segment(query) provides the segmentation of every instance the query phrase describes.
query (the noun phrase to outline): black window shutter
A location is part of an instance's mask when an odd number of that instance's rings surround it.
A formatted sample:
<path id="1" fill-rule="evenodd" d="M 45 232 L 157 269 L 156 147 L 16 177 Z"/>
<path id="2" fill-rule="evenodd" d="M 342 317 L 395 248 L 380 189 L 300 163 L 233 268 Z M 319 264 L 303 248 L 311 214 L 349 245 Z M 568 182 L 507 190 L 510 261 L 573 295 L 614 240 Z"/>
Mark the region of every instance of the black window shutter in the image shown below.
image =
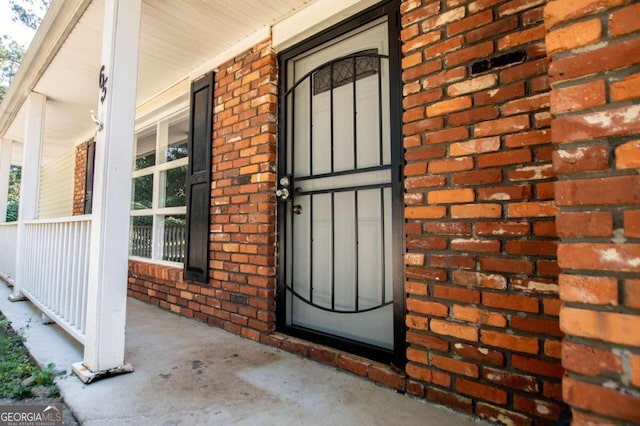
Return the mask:
<path id="1" fill-rule="evenodd" d="M 85 186 L 84 199 L 83 214 L 92 214 L 93 183 L 94 179 L 95 151 L 95 140 L 87 143 L 86 161 L 85 178 Z"/>
<path id="2" fill-rule="evenodd" d="M 191 84 L 190 101 L 190 114 L 188 147 L 189 159 L 187 178 L 187 219 L 186 224 L 187 228 L 186 251 L 184 266 L 184 279 L 206 283 L 208 279 L 209 248 L 209 229 L 211 186 L 211 174 L 213 109 L 214 73 L 212 72 Z"/>

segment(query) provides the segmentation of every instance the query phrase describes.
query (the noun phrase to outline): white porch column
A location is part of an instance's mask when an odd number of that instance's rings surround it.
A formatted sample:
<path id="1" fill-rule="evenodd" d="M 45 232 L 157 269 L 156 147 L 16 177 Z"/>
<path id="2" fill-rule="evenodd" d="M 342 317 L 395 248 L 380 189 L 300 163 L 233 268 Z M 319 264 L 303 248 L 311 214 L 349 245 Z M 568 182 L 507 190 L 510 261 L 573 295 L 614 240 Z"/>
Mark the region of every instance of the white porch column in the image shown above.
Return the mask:
<path id="1" fill-rule="evenodd" d="M 27 102 L 27 114 L 23 146 L 23 159 L 22 164 L 18 221 L 16 255 L 16 276 L 14 288 L 10 300 L 15 301 L 24 300 L 21 291 L 24 276 L 22 262 L 28 257 L 24 241 L 25 235 L 24 221 L 37 219 L 38 213 L 41 157 L 43 144 L 46 101 L 46 95 L 33 92 L 29 96 Z"/>
<path id="2" fill-rule="evenodd" d="M 5 139 L 1 139 L 0 142 L 0 223 L 6 222 L 9 180 L 11 164 L 12 150 L 12 141 Z"/>
<path id="3" fill-rule="evenodd" d="M 89 382 L 103 375 L 133 371 L 131 366 L 124 361 L 128 264 L 129 224 L 134 141 L 134 128 L 141 6 L 141 0 L 105 0 L 105 15 L 103 35 L 98 117 L 104 127 L 97 132 L 95 158 L 93 211 L 92 216 L 86 334 L 83 363 L 74 364 L 74 370 L 83 381 Z"/>

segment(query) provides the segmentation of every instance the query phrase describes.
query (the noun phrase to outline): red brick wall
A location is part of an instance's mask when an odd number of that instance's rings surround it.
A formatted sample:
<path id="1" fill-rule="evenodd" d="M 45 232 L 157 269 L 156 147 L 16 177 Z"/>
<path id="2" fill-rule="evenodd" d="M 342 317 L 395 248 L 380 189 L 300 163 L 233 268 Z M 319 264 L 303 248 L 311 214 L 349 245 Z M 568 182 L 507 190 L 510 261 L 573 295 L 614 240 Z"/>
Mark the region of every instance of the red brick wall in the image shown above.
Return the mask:
<path id="1" fill-rule="evenodd" d="M 561 339 L 557 277 L 554 181 L 549 107 L 548 64 L 544 43 L 546 31 L 543 20 L 544 1 L 500 0 L 455 1 L 406 0 L 401 3 L 404 99 L 404 125 L 406 208 L 406 274 L 408 342 L 407 391 L 490 420 L 520 425 L 555 421 L 563 407 L 561 400 Z M 485 70 L 476 70 L 480 61 Z"/>
<path id="2" fill-rule="evenodd" d="M 246 53 L 222 65 L 216 75 L 214 111 L 214 132 L 213 139 L 210 284 L 221 304 L 220 310 L 226 315 L 224 329 L 258 341 L 260 333 L 275 330 L 275 257 L 276 209 L 275 186 L 276 179 L 277 89 L 277 55 L 272 51 L 270 40 L 266 40 Z"/>
<path id="3" fill-rule="evenodd" d="M 622 424 L 626 422 L 640 423 L 640 178 L 640 105 L 640 4 L 631 1 L 613 0 L 576 2 L 561 0 L 549 2 L 545 9 L 545 23 L 548 28 L 547 47 L 552 63 L 549 71 L 551 84 L 552 140 L 558 146 L 553 158 L 554 171 L 560 176 L 555 188 L 555 198 L 560 210 L 556 225 L 561 239 L 557 257 L 563 272 L 560 277 L 560 295 L 564 303 L 560 316 L 562 329 L 567 334 L 562 347 L 562 360 L 567 373 L 563 381 L 564 400 L 572 406 L 575 424 Z"/>
<path id="4" fill-rule="evenodd" d="M 183 281 L 183 268 L 174 267 L 139 261 L 129 260 L 128 295 L 160 307 L 169 311 L 216 325 L 221 326 L 221 322 L 216 320 L 212 308 L 205 307 L 211 305 L 211 301 L 207 301 L 207 297 L 213 297 L 216 292 L 204 290 L 199 286 L 193 286 L 189 288 L 188 284 Z"/>
<path id="5" fill-rule="evenodd" d="M 74 180 L 73 207 L 73 215 L 80 215 L 84 214 L 85 181 L 86 177 L 87 155 L 87 148 L 90 142 L 85 142 L 76 146 L 75 155 Z"/>
<path id="6" fill-rule="evenodd" d="M 189 318 L 193 318 L 221 328 L 229 328 L 228 323 L 232 324 L 229 311 L 223 308 L 223 302 L 216 290 L 209 285 L 203 285 L 199 283 L 187 282 L 183 281 L 183 268 L 159 264 L 150 262 L 129 260 L 128 295 L 172 312 Z"/>
<path id="7" fill-rule="evenodd" d="M 183 282 L 181 268 L 160 266 L 146 262 L 130 261 L 129 295 L 149 302 L 176 313 L 212 324 L 254 340 L 259 340 L 261 333 L 275 330 L 275 211 L 277 92 L 277 58 L 268 39 L 219 67 L 215 76 L 214 125 L 213 143 L 210 251 L 210 278 L 207 284 Z"/>

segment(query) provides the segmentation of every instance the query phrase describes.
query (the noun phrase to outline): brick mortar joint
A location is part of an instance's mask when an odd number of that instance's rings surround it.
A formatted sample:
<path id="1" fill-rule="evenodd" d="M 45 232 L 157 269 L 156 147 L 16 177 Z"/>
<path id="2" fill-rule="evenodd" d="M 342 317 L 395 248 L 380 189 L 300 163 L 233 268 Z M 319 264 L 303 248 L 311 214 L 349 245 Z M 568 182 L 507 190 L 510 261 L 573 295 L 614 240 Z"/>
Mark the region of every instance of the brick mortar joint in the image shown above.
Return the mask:
<path id="1" fill-rule="evenodd" d="M 545 16 L 544 23 L 547 34 L 560 29 L 569 27 L 574 24 L 585 22 L 590 20 L 597 19 L 604 24 L 602 28 L 603 35 L 607 34 L 606 30 L 608 29 L 608 23 L 610 15 L 622 9 L 629 7 L 634 2 L 609 5 L 606 6 L 606 9 L 588 13 L 585 15 L 576 17 L 568 18 L 565 20 L 557 23 L 549 28 L 547 25 L 548 20 L 547 13 L 548 4 L 552 1 L 547 0 L 547 6 L 545 6 Z"/>
<path id="2" fill-rule="evenodd" d="M 623 373 L 619 375 L 616 372 L 617 377 L 613 377 L 609 374 L 605 376 L 599 375 L 587 375 L 567 370 L 567 377 L 574 380 L 602 387 L 620 392 L 632 397 L 640 399 L 640 390 L 630 382 L 632 374 L 628 359 L 626 357 L 626 367 L 625 364 L 625 358 L 623 358 Z"/>

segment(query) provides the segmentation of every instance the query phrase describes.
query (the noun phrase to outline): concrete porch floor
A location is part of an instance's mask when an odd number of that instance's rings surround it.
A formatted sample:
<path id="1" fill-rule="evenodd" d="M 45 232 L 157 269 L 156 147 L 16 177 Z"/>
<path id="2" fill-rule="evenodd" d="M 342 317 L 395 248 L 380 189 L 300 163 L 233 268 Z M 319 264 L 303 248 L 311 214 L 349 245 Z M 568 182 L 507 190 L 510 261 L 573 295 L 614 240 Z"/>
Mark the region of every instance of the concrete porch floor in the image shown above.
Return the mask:
<path id="1" fill-rule="evenodd" d="M 71 363 L 82 360 L 82 347 L 55 325 L 42 325 L 38 311 L 28 302 L 11 303 L 7 299 L 11 289 L 0 283 L 0 311 L 11 321 L 14 328 L 23 330 L 28 349 L 42 366 L 51 362 L 68 372 L 58 383 L 62 396 L 80 423 L 86 425 L 164 424 L 205 425 L 423 425 L 453 426 L 485 424 L 477 420 L 401 394 L 328 366 L 250 341 L 196 321 L 174 315 L 133 299 L 128 300 L 126 348 L 127 360 L 133 364 L 134 373 L 110 378 L 85 385 L 71 373 Z"/>

